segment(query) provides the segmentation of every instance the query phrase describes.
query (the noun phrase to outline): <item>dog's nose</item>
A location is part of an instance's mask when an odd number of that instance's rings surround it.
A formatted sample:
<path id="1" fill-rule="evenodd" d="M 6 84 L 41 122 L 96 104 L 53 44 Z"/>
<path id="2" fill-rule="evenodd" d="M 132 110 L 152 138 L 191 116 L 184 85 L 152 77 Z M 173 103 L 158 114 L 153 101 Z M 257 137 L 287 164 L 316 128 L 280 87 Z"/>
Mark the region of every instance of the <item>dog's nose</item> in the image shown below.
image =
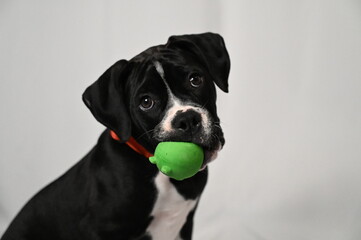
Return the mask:
<path id="1" fill-rule="evenodd" d="M 193 110 L 188 110 L 188 111 L 180 113 L 176 115 L 172 122 L 172 126 L 175 130 L 190 134 L 194 134 L 198 133 L 201 127 L 201 123 L 202 119 L 200 114 Z"/>

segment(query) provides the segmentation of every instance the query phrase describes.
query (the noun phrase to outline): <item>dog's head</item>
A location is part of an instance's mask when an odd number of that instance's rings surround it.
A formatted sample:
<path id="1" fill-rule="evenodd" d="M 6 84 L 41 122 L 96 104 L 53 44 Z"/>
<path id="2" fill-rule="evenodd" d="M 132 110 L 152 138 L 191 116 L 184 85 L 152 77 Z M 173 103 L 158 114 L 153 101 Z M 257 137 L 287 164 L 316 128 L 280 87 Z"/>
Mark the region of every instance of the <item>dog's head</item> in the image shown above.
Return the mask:
<path id="1" fill-rule="evenodd" d="M 152 152 L 160 141 L 174 141 L 193 142 L 203 147 L 205 151 L 205 164 L 214 159 L 217 153 L 225 143 L 216 108 L 216 91 L 214 83 L 224 92 L 228 92 L 228 78 L 230 67 L 230 60 L 222 38 L 219 34 L 205 33 L 192 35 L 172 36 L 165 45 L 161 45 L 150 48 L 135 57 L 129 61 L 123 60 L 118 61 L 105 72 L 96 82 L 86 89 L 83 95 L 83 100 L 96 119 L 114 132 L 125 142 L 132 136 Z"/>

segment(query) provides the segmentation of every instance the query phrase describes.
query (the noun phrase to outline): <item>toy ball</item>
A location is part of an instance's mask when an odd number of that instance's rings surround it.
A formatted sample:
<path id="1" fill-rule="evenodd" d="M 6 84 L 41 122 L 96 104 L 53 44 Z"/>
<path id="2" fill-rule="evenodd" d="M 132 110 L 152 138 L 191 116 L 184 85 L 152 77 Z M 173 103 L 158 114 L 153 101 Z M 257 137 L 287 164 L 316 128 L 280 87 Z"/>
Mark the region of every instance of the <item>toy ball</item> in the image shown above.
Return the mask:
<path id="1" fill-rule="evenodd" d="M 183 180 L 187 178 L 191 177 L 197 173 L 200 169 L 202 165 L 203 161 L 204 155 L 203 149 L 199 146 L 195 144 L 187 142 L 162 142 L 157 145 L 155 151 L 154 156 L 149 158 L 150 162 L 156 165 L 161 172 L 168 176 L 177 180 Z"/>

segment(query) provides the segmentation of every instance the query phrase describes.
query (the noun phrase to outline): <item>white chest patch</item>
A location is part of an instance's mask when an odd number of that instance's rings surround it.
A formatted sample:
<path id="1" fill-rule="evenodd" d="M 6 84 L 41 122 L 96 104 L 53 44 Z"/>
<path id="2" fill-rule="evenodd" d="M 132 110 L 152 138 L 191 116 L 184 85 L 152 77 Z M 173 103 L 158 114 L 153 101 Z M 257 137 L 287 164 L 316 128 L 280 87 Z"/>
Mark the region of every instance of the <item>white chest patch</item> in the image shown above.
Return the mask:
<path id="1" fill-rule="evenodd" d="M 177 191 L 174 186 L 170 181 L 168 177 L 159 172 L 155 179 L 155 184 L 158 191 L 158 196 L 151 214 L 154 217 L 147 229 L 147 233 L 151 236 L 153 240 L 172 240 L 179 239 L 179 233 L 182 227 L 186 221 L 188 215 L 191 210 L 193 210 L 198 200 L 185 200 Z"/>

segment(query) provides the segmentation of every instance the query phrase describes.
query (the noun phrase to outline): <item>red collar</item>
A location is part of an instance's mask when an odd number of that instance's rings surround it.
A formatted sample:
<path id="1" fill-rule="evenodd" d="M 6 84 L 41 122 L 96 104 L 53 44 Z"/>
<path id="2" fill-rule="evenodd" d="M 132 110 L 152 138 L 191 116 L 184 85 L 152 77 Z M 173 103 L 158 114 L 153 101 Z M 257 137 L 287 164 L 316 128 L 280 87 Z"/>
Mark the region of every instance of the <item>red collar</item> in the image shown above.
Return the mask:
<path id="1" fill-rule="evenodd" d="M 132 137 L 130 137 L 127 142 L 125 142 L 128 146 L 138 153 L 146 157 L 147 158 L 151 157 L 154 155 L 149 152 L 141 145 Z M 115 132 L 111 130 L 110 133 L 111 137 L 115 140 L 120 141 L 120 139 Z"/>

